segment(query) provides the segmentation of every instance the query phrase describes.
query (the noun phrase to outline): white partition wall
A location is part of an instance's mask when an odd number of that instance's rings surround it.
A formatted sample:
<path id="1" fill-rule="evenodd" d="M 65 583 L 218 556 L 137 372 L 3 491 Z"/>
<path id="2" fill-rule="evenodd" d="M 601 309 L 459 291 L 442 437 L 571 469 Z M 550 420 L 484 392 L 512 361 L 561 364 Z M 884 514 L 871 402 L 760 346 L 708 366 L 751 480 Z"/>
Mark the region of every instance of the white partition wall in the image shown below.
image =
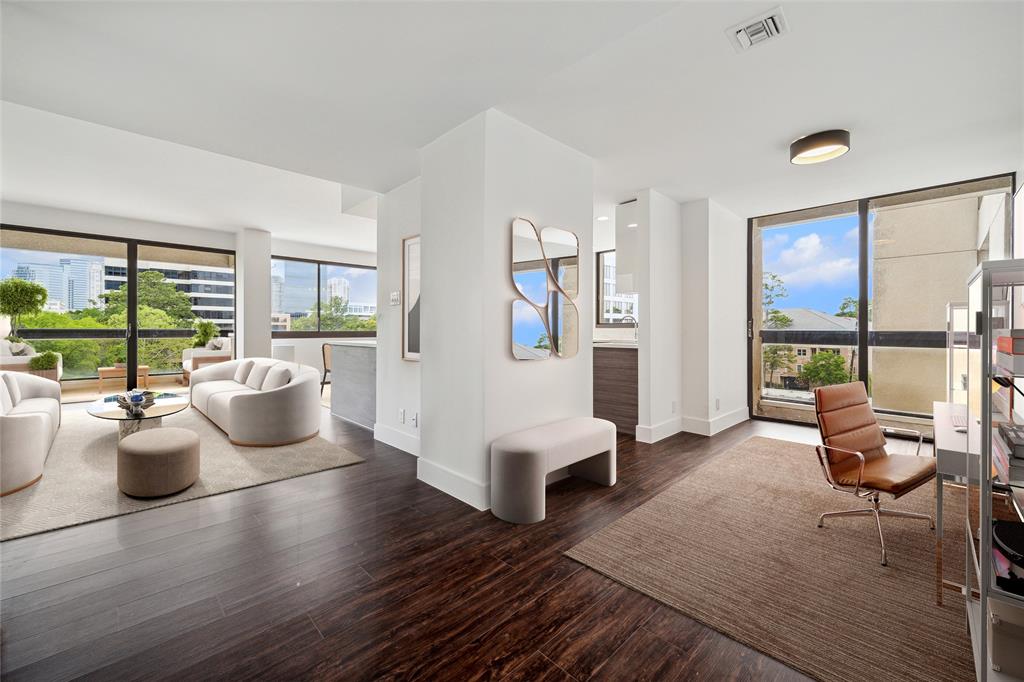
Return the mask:
<path id="1" fill-rule="evenodd" d="M 489 443 L 501 434 L 567 417 L 592 414 L 592 214 L 593 210 L 592 163 L 588 157 L 492 109 L 470 120 L 423 148 L 421 171 L 422 228 L 422 418 L 418 478 L 480 509 L 489 508 Z M 579 353 L 574 358 L 516 362 L 511 356 L 511 303 L 514 291 L 510 274 L 511 222 L 516 215 L 532 219 L 540 226 L 556 226 L 576 232 L 580 242 Z"/>
<path id="2" fill-rule="evenodd" d="M 415 455 L 420 455 L 420 375 L 421 363 L 402 359 L 402 321 L 403 307 L 402 302 L 392 303 L 390 294 L 402 291 L 402 239 L 420 234 L 420 181 L 417 177 L 380 197 L 378 205 L 377 240 L 378 313 L 377 318 L 378 341 L 377 346 L 377 411 L 374 431 L 376 439 Z"/>

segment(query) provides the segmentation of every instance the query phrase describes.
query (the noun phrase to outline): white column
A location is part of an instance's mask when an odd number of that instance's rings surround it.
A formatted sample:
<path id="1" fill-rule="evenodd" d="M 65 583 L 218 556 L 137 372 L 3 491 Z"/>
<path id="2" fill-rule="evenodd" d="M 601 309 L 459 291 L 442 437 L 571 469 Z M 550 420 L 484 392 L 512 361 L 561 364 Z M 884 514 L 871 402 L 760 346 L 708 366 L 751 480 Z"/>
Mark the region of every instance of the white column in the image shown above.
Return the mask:
<path id="1" fill-rule="evenodd" d="M 685 322 L 682 340 L 683 360 L 683 430 L 699 434 L 713 435 L 748 418 L 747 387 L 747 242 L 745 221 L 712 200 L 704 199 L 683 204 L 683 286 L 682 309 Z"/>
<path id="2" fill-rule="evenodd" d="M 421 457 L 418 463 L 419 478 L 480 509 L 489 508 L 489 443 L 502 434 L 568 417 L 592 414 L 592 358 L 593 298 L 592 219 L 593 206 L 592 163 L 588 157 L 492 109 L 464 123 L 427 146 L 422 153 L 422 398 Z M 579 353 L 575 358 L 517 362 L 511 356 L 511 303 L 515 295 L 510 270 L 512 218 L 527 217 L 541 226 L 556 226 L 575 232 L 580 241 Z"/>
<path id="3" fill-rule="evenodd" d="M 271 357 L 271 325 L 270 321 L 271 307 L 271 235 L 269 231 L 247 228 L 239 232 L 236 239 L 236 357 Z"/>

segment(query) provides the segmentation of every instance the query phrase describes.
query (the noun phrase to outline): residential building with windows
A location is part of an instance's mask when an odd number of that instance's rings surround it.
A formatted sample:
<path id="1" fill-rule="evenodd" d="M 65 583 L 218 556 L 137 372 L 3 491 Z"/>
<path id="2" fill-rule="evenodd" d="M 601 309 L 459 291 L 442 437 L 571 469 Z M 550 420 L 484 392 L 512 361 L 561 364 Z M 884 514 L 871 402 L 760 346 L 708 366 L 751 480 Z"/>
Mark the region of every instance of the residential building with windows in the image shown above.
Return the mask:
<path id="1" fill-rule="evenodd" d="M 213 266 L 183 266 L 179 264 L 150 261 L 139 261 L 138 272 L 154 271 L 161 273 L 168 282 L 174 285 L 177 290 L 187 294 L 191 301 L 193 311 L 197 317 L 213 321 L 224 332 L 233 331 L 235 322 L 234 316 L 235 304 L 235 275 L 233 269 Z M 103 261 L 103 282 L 105 291 L 118 290 L 127 280 L 127 263 L 122 259 L 108 258 Z"/>

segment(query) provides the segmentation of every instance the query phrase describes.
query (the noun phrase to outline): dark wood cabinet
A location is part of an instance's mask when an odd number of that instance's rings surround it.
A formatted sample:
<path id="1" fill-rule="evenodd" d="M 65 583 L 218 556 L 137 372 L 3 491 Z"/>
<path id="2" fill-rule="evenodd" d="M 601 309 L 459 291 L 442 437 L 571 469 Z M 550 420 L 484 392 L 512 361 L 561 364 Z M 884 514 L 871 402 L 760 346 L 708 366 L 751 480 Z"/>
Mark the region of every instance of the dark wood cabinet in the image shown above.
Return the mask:
<path id="1" fill-rule="evenodd" d="M 632 348 L 594 347 L 593 352 L 593 416 L 614 422 L 619 433 L 634 435 L 638 417 L 638 351 Z"/>

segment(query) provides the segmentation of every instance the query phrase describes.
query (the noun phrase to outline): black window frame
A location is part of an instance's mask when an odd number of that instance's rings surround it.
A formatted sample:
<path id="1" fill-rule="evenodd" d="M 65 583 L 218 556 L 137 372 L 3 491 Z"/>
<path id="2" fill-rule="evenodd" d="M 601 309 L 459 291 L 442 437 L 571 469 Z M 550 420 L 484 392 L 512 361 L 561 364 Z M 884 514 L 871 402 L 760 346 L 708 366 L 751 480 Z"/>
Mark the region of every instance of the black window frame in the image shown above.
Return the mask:
<path id="1" fill-rule="evenodd" d="M 602 322 L 603 317 L 604 291 L 604 285 L 602 257 L 609 253 L 615 253 L 616 249 L 613 248 L 595 252 L 595 298 L 596 302 L 595 307 L 595 327 L 600 328 L 627 328 L 632 329 L 635 324 L 627 322 Z"/>
<path id="2" fill-rule="evenodd" d="M 70 230 L 64 230 L 10 223 L 0 222 L 0 229 L 81 239 L 123 243 L 126 247 L 126 257 L 127 329 L 64 329 L 50 328 L 25 330 L 24 339 L 61 339 L 124 338 L 126 342 L 126 389 L 131 390 L 137 388 L 138 370 L 138 348 L 140 340 L 156 338 L 187 338 L 194 335 L 194 329 L 138 329 L 138 246 L 150 246 L 231 255 L 234 265 L 233 279 L 237 274 L 237 255 L 236 250 L 99 234 Z M 233 319 L 232 330 L 220 330 L 220 336 L 237 335 L 237 296 L 233 296 L 231 315 Z M 150 376 L 179 374 L 181 372 L 158 372 Z"/>
<path id="3" fill-rule="evenodd" d="M 872 201 L 993 180 L 1009 179 L 1011 202 L 1019 188 L 1017 172 L 1010 171 L 980 177 L 835 202 L 814 207 L 800 208 L 747 218 L 747 252 L 746 256 L 747 304 L 747 368 L 746 372 L 748 416 L 752 420 L 804 425 L 809 423 L 787 419 L 756 414 L 754 408 L 753 321 L 754 317 L 753 288 L 754 253 L 753 249 L 754 225 L 756 220 L 784 214 L 808 211 L 857 202 L 859 251 L 858 258 L 858 326 L 856 331 L 830 333 L 777 330 L 766 333 L 762 329 L 763 342 L 809 345 L 827 343 L 856 347 L 858 355 L 857 379 L 866 383 L 869 379 L 869 352 L 870 347 L 885 346 L 928 348 L 946 348 L 946 332 L 907 332 L 869 331 L 869 325 L 862 323 L 869 319 L 868 300 L 868 268 L 869 208 Z M 931 418 L 924 415 L 898 410 L 874 408 L 875 414 L 897 416 Z M 1014 247 L 1014 236 L 1011 222 L 1009 238 L 1011 255 Z"/>
<path id="4" fill-rule="evenodd" d="M 321 272 L 322 266 L 336 266 L 377 271 L 377 267 L 359 264 L 325 260 L 303 258 L 291 256 L 271 255 L 271 261 L 279 260 L 315 264 L 317 268 L 316 303 L 317 325 L 317 331 L 271 331 L 272 339 L 319 338 L 376 338 L 377 331 L 359 331 L 347 330 L 327 331 L 320 330 L 321 318 L 322 288 L 322 279 Z M 270 319 L 267 324 L 271 324 Z"/>

